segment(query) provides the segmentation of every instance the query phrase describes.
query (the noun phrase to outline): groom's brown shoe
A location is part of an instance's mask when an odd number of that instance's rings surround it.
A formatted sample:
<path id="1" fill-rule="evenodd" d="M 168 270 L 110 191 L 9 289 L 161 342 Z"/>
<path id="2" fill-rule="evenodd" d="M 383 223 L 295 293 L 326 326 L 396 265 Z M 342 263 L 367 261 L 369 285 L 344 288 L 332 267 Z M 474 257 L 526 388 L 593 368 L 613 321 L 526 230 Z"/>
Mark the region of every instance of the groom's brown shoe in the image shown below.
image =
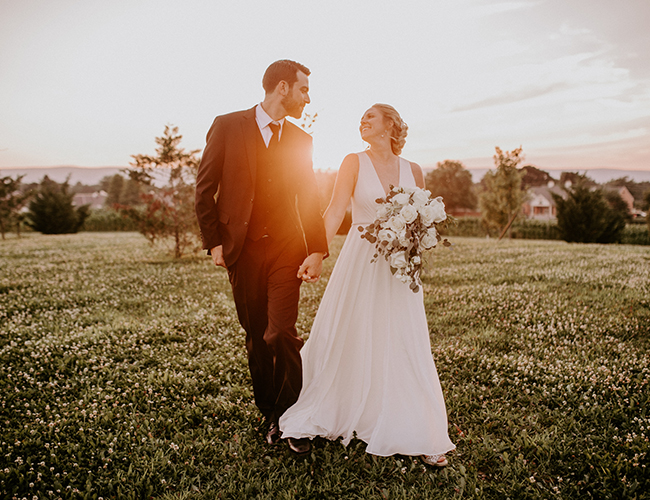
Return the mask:
<path id="1" fill-rule="evenodd" d="M 297 455 L 303 455 L 309 453 L 311 450 L 311 444 L 309 438 L 293 438 L 289 437 L 287 440 L 288 445 L 291 452 Z"/>
<path id="2" fill-rule="evenodd" d="M 268 430 L 265 437 L 266 442 L 270 445 L 277 444 L 280 440 L 280 431 L 279 426 L 277 421 L 271 420 Z"/>

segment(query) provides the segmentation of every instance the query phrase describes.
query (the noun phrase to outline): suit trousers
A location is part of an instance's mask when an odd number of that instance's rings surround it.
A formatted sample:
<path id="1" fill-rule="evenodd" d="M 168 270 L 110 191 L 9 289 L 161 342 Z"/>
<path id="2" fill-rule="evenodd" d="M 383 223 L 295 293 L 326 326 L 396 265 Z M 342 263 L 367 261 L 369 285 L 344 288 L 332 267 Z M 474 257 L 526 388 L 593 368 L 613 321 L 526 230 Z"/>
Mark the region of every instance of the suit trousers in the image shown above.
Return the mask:
<path id="1" fill-rule="evenodd" d="M 255 241 L 246 239 L 241 253 L 236 262 L 228 268 L 229 276 L 239 320 L 246 333 L 246 346 L 256 405 L 267 419 L 276 420 L 297 401 L 302 385 L 302 364 L 299 352 L 304 342 L 298 335 L 295 325 L 297 319 L 301 280 L 297 276 L 298 269 L 306 256 L 306 251 L 303 239 L 298 237 L 277 241 L 271 237 L 265 237 Z"/>

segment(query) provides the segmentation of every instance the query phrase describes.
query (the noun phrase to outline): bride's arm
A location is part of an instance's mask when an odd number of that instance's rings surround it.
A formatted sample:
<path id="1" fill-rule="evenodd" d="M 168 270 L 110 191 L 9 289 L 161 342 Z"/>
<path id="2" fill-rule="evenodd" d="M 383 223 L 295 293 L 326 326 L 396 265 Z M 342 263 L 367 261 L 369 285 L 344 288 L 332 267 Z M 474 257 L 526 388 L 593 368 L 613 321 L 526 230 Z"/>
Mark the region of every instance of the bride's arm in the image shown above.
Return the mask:
<path id="1" fill-rule="evenodd" d="M 339 169 L 336 179 L 331 199 L 324 215 L 324 223 L 326 231 L 328 245 L 329 245 L 339 228 L 343 220 L 355 187 L 358 176 L 359 166 L 358 156 L 355 154 L 349 154 L 344 159 Z"/>

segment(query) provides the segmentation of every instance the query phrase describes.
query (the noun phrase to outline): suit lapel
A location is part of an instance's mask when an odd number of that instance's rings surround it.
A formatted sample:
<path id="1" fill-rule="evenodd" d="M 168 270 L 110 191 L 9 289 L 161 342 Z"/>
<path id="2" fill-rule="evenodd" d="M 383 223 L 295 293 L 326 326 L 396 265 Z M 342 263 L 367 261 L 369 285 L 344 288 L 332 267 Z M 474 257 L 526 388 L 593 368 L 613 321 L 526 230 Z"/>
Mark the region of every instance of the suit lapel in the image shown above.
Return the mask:
<path id="1" fill-rule="evenodd" d="M 244 115 L 241 123 L 244 139 L 246 152 L 248 160 L 252 184 L 254 187 L 256 182 L 257 158 L 257 137 L 260 133 L 255 116 L 255 106 L 251 109 L 246 111 Z"/>

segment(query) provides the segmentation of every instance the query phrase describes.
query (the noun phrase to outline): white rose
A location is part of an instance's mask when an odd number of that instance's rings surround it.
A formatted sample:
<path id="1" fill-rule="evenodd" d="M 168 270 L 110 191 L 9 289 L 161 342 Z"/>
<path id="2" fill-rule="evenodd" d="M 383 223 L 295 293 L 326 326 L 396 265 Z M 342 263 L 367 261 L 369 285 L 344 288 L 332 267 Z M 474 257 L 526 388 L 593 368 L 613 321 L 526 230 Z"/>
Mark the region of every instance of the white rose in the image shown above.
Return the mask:
<path id="1" fill-rule="evenodd" d="M 438 241 L 436 237 L 432 235 L 427 233 L 421 238 L 420 242 L 421 246 L 425 249 L 430 249 L 435 247 Z"/>
<path id="2" fill-rule="evenodd" d="M 388 222 L 388 227 L 397 233 L 399 233 L 404 230 L 406 225 L 406 221 L 400 215 L 396 215 L 396 216 L 391 217 Z"/>
<path id="3" fill-rule="evenodd" d="M 418 209 L 426 204 L 430 196 L 430 192 L 427 190 L 417 189 L 414 193 L 412 197 L 412 202 L 414 207 Z"/>
<path id="4" fill-rule="evenodd" d="M 438 223 L 444 221 L 447 217 L 445 211 L 445 207 L 441 197 L 437 197 L 436 199 L 432 200 L 429 206 L 433 208 L 433 216 L 434 222 Z"/>
<path id="5" fill-rule="evenodd" d="M 401 206 L 405 205 L 409 202 L 410 196 L 409 194 L 405 193 L 399 193 L 392 198 L 392 204 Z"/>
<path id="6" fill-rule="evenodd" d="M 428 205 L 425 205 L 418 209 L 420 215 L 421 221 L 425 226 L 431 226 L 434 222 L 435 211 L 434 208 Z"/>
<path id="7" fill-rule="evenodd" d="M 418 255 L 415 256 L 411 258 L 411 263 L 414 265 L 418 265 L 421 263 L 421 259 Z"/>
<path id="8" fill-rule="evenodd" d="M 402 187 L 403 192 L 404 192 L 408 194 L 412 194 L 419 190 L 420 190 L 420 188 L 414 187 Z"/>
<path id="9" fill-rule="evenodd" d="M 404 269 L 407 265 L 406 253 L 404 251 L 400 251 L 395 253 L 390 256 L 390 266 L 397 269 Z"/>
<path id="10" fill-rule="evenodd" d="M 376 218 L 380 220 L 384 220 L 388 218 L 390 214 L 390 208 L 383 204 L 377 209 L 376 214 Z"/>
<path id="11" fill-rule="evenodd" d="M 418 216 L 418 212 L 412 205 L 408 204 L 401 209 L 400 214 L 404 219 L 407 224 L 409 224 L 414 221 L 417 217 Z"/>
<path id="12" fill-rule="evenodd" d="M 392 230 L 388 229 L 381 229 L 378 233 L 378 239 L 383 242 L 384 241 L 390 243 L 396 238 L 396 235 Z"/>
<path id="13" fill-rule="evenodd" d="M 403 231 L 398 234 L 398 240 L 401 246 L 406 247 L 410 244 L 410 240 L 409 239 L 406 235 L 406 231 Z"/>

